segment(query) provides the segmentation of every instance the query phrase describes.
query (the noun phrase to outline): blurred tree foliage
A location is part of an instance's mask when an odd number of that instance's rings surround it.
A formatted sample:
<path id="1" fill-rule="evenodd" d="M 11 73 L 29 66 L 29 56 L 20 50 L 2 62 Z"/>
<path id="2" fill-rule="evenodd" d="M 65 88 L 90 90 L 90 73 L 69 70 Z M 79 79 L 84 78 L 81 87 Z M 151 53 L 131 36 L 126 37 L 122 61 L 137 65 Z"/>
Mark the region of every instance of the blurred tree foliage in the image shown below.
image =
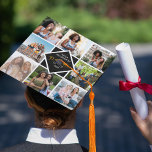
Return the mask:
<path id="1" fill-rule="evenodd" d="M 150 0 L 108 0 L 107 7 L 107 11 L 106 15 L 111 18 L 117 18 L 115 17 L 122 18 L 126 18 L 133 19 L 135 20 L 148 18 L 152 16 L 152 1 Z"/>
<path id="2" fill-rule="evenodd" d="M 102 69 L 104 71 L 105 71 L 115 58 L 116 57 L 110 56 L 112 57 L 108 58 L 108 61 L 107 59 Z"/>
<path id="3" fill-rule="evenodd" d="M 57 85 L 58 83 L 61 79 L 59 76 L 55 75 L 53 75 L 53 80 L 52 78 L 53 85 Z"/>
<path id="4" fill-rule="evenodd" d="M 151 0 L 90 0 L 45 0 L 41 1 L 37 0 L 15 0 L 14 6 L 15 14 L 14 22 L 15 30 L 15 41 L 23 42 L 27 37 L 46 16 L 49 16 L 70 28 L 85 36 L 94 41 L 101 43 L 118 43 L 122 41 L 131 42 L 151 42 L 152 36 L 150 31 L 151 31 L 152 19 L 145 20 L 141 20 L 135 21 L 129 19 L 134 19 L 147 18 L 151 16 L 151 9 L 152 4 Z M 116 18 L 112 20 L 106 17 Z"/>
<path id="5" fill-rule="evenodd" d="M 51 10 L 52 8 L 61 6 L 63 7 L 67 6 L 80 9 L 82 10 L 86 10 L 98 16 L 106 16 L 114 18 L 115 17 L 135 19 L 140 19 L 147 18 L 152 16 L 152 1 L 150 0 L 45 0 L 41 1 L 37 0 L 25 0 L 27 1 L 21 0 L 15 0 L 15 6 L 17 7 L 14 9 L 21 13 L 20 15 L 27 15 L 25 16 L 29 19 L 32 19 L 32 15 L 33 17 L 34 13 L 38 13 L 42 11 L 44 11 L 44 9 L 49 9 Z M 30 10 L 30 6 L 32 6 L 32 11 Z"/>
<path id="6" fill-rule="evenodd" d="M 13 23 L 14 11 L 13 7 L 14 5 L 14 1 L 12 0 L 0 0 L 0 12 L 1 16 L 0 31 L 0 44 L 1 48 L 0 53 L 0 64 L 1 66 L 3 62 L 8 58 L 9 54 L 10 45 L 12 44 L 14 36 L 13 33 L 14 35 L 14 28 Z"/>
<path id="7" fill-rule="evenodd" d="M 101 43 L 117 43 L 122 41 L 131 42 L 151 42 L 152 38 L 151 30 L 152 22 L 151 15 L 152 17 L 152 0 L 42 0 L 44 1 L 36 0 L 0 0 L 0 9 L 1 19 L 0 30 L 1 36 L 0 40 L 1 50 L 0 64 L 7 59 L 10 47 L 13 41 L 22 43 L 27 37 L 46 16 L 49 16 L 54 19 L 60 22 L 70 28 L 85 36 L 94 41 Z M 116 18 L 112 20 L 107 17 Z M 134 19 L 138 20 L 138 21 L 135 22 Z M 139 20 L 140 19 L 145 19 L 143 20 Z"/>

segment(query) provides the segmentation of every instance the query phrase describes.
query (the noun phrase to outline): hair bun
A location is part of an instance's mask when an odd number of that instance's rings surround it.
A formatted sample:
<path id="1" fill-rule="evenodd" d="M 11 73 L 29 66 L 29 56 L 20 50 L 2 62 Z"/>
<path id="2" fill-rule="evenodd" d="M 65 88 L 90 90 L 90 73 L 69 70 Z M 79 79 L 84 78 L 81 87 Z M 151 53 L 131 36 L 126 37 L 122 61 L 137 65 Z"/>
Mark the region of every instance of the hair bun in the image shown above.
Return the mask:
<path id="1" fill-rule="evenodd" d="M 60 118 L 62 117 L 55 116 L 57 117 L 51 116 L 47 117 L 49 116 L 44 116 L 42 122 L 42 124 L 44 128 L 52 129 L 56 128 L 55 129 L 60 127 L 63 123 L 64 121 Z"/>

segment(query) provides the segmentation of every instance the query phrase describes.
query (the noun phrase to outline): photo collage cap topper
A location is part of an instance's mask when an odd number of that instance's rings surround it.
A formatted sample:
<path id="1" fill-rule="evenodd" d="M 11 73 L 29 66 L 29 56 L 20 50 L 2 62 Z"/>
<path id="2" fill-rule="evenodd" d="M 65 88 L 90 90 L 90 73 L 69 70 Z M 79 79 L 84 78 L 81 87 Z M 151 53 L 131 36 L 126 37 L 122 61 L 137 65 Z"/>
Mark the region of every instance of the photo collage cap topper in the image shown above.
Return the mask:
<path id="1" fill-rule="evenodd" d="M 0 68 L 0 70 L 44 95 L 58 103 L 66 107 L 72 111 L 90 89 L 89 84 L 85 82 L 89 81 L 93 86 L 96 82 L 102 75 L 107 68 L 112 62 L 116 56 L 113 52 L 110 51 L 96 43 L 90 40 L 78 33 L 70 29 L 58 22 L 48 17 L 42 21 L 42 22 L 17 49 Z M 82 80 L 77 74 L 68 67 L 63 64 L 64 62 L 73 69 L 86 80 L 86 81 Z"/>

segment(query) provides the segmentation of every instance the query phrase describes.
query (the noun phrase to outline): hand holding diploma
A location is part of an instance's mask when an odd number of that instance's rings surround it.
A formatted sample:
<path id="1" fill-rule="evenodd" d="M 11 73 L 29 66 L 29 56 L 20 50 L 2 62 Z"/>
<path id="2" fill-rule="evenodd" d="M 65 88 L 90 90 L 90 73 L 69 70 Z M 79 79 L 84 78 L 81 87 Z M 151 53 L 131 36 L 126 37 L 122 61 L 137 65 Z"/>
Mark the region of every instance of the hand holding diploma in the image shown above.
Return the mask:
<path id="1" fill-rule="evenodd" d="M 116 49 L 121 66 L 126 80 L 130 82 L 127 83 L 128 88 L 129 87 L 131 88 L 130 93 L 134 104 L 137 112 L 141 118 L 141 119 L 145 119 L 147 117 L 148 113 L 148 107 L 147 105 L 145 96 L 144 91 L 136 87 L 137 86 L 141 84 L 139 80 L 139 78 L 140 78 L 134 61 L 133 56 L 130 47 L 131 46 L 127 43 L 120 43 L 116 48 Z M 132 85 L 134 84 L 133 88 L 130 87 L 131 83 Z M 128 85 L 129 83 L 129 86 Z"/>
<path id="2" fill-rule="evenodd" d="M 141 131 L 142 134 L 149 143 L 151 146 L 152 144 L 152 102 L 150 101 L 146 102 L 148 103 L 148 111 L 149 109 L 148 115 L 145 120 L 142 120 L 134 108 L 131 107 L 130 110 L 132 117 L 140 131 Z"/>

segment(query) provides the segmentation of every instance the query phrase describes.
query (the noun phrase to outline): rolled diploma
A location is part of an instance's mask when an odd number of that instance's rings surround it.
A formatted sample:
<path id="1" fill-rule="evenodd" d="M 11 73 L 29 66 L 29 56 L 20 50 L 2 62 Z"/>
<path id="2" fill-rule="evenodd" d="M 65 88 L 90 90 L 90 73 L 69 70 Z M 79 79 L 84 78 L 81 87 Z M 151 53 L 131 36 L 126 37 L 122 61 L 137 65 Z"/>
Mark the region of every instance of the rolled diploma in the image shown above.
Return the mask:
<path id="1" fill-rule="evenodd" d="M 117 44 L 116 49 L 119 60 L 120 63 L 126 80 L 133 82 L 138 82 L 139 75 L 137 70 L 133 56 L 131 50 L 130 45 L 127 43 L 122 43 L 118 45 Z M 148 108 L 145 95 L 143 90 L 142 90 L 138 88 L 134 88 L 130 90 L 130 93 L 136 110 L 139 115 L 142 119 L 145 119 L 147 117 L 148 113 Z"/>

